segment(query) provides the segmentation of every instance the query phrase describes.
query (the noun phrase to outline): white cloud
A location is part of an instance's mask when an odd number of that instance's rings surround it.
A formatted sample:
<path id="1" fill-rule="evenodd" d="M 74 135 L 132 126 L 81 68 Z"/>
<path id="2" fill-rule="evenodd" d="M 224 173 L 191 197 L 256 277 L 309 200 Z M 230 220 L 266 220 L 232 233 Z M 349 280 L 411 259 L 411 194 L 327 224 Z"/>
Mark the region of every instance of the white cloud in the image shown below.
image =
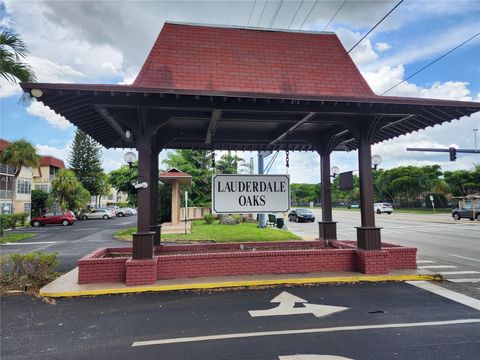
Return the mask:
<path id="1" fill-rule="evenodd" d="M 70 146 L 70 143 L 63 147 L 61 148 L 55 147 L 48 145 L 38 144 L 35 146 L 38 154 L 40 155 L 47 156 L 53 156 L 60 159 L 64 161 L 65 165 L 68 166 L 67 157 L 68 159 L 68 154 Z"/>
<path id="2" fill-rule="evenodd" d="M 373 49 L 370 40 L 367 38 L 360 42 L 356 47 L 350 54 L 350 55 L 357 66 L 360 66 L 372 63 L 373 62 L 378 59 L 378 55 Z M 351 30 L 344 28 L 336 28 L 336 33 L 340 39 L 347 51 L 352 47 L 360 40 L 362 36 L 360 33 L 351 31 Z"/>
<path id="3" fill-rule="evenodd" d="M 21 90 L 20 86 L 16 83 L 12 83 L 8 81 L 2 77 L 0 77 L 0 99 L 16 95 L 20 95 L 21 91 Z"/>
<path id="4" fill-rule="evenodd" d="M 384 42 L 379 42 L 375 44 L 375 47 L 377 51 L 382 52 L 386 51 L 392 48 L 393 47 L 389 44 Z"/>
<path id="5" fill-rule="evenodd" d="M 48 107 L 39 102 L 34 101 L 26 109 L 29 114 L 39 117 L 47 121 L 51 125 L 56 128 L 63 130 L 68 128 L 73 125 L 67 121 L 64 117 L 59 115 L 52 110 Z"/>
<path id="6" fill-rule="evenodd" d="M 62 65 L 48 59 L 32 56 L 28 58 L 28 61 L 34 70 L 36 77 L 39 82 L 49 82 L 53 83 L 58 82 L 71 82 L 80 80 L 87 76 L 81 72 L 74 69 L 68 65 Z"/>

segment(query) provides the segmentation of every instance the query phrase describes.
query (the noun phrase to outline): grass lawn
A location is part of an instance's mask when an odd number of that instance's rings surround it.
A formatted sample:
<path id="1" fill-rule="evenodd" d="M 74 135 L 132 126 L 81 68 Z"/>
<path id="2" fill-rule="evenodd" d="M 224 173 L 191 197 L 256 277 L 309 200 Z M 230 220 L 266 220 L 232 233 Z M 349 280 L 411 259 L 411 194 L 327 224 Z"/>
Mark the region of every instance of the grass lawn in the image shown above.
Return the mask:
<path id="1" fill-rule="evenodd" d="M 203 220 L 199 220 L 192 223 L 192 230 L 190 234 L 166 234 L 161 236 L 162 241 L 188 240 L 192 241 L 213 240 L 217 242 L 258 241 L 258 242 L 269 241 L 279 241 L 300 240 L 302 238 L 288 231 L 270 227 L 262 229 L 257 227 L 256 223 L 244 223 L 236 225 L 220 225 L 217 220 L 212 225 L 207 225 Z M 113 236 L 125 240 L 132 240 L 131 234 L 137 231 L 136 227 L 119 231 Z"/>
<path id="2" fill-rule="evenodd" d="M 0 237 L 0 242 L 1 244 L 10 243 L 16 242 L 21 240 L 31 238 L 35 236 L 36 236 L 36 234 L 30 233 L 4 233 L 4 237 Z"/>

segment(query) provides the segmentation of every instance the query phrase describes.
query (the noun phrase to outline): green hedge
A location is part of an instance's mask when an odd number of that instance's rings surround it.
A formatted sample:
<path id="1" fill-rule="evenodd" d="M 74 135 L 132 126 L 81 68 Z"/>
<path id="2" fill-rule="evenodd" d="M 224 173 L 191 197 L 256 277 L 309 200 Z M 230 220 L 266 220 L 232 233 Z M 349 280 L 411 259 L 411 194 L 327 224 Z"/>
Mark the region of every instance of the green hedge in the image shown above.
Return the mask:
<path id="1" fill-rule="evenodd" d="M 0 214 L 0 230 L 4 230 L 10 228 L 15 228 L 18 226 L 24 226 L 28 217 L 28 214 L 24 213 L 16 213 L 14 214 Z"/>
<path id="2" fill-rule="evenodd" d="M 37 252 L 26 254 L 13 254 L 1 257 L 0 260 L 0 285 L 5 286 L 21 286 L 29 284 L 37 286 L 42 286 L 52 280 L 58 275 L 55 271 L 58 264 L 57 254 L 52 254 Z"/>

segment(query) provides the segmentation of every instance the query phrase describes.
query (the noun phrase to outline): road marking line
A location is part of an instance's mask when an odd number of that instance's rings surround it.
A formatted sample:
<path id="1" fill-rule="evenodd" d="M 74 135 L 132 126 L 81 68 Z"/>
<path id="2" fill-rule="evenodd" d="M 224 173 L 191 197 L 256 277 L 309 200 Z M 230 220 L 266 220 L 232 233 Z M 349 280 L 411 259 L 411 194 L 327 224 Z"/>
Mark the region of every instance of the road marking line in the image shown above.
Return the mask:
<path id="1" fill-rule="evenodd" d="M 238 333 L 188 337 L 141 341 L 134 342 L 131 346 L 133 347 L 170 344 L 178 343 L 197 342 L 215 340 L 220 340 L 244 338 L 268 336 L 275 336 L 300 334 L 323 333 L 346 331 L 369 330 L 396 328 L 421 327 L 476 323 L 480 323 L 480 319 L 462 319 L 458 320 L 438 321 L 429 322 L 407 323 L 368 325 L 348 326 L 338 327 L 316 328 L 307 329 L 268 331 L 260 332 Z"/>
<path id="2" fill-rule="evenodd" d="M 449 254 L 450 256 L 457 257 L 469 260 L 476 261 L 480 262 L 480 259 L 476 259 L 462 256 L 453 254 Z"/>
<path id="3" fill-rule="evenodd" d="M 447 281 L 457 283 L 476 283 L 480 282 L 480 278 L 465 278 L 463 279 L 446 279 Z"/>
<path id="4" fill-rule="evenodd" d="M 0 244 L 3 245 L 8 245 L 12 246 L 19 245 L 28 245 L 45 244 L 51 244 L 58 243 L 55 241 L 46 241 L 44 242 L 22 242 L 12 243 Z"/>
<path id="5" fill-rule="evenodd" d="M 425 281 L 407 281 L 406 283 L 412 285 L 440 296 L 444 297 L 462 304 L 473 308 L 480 311 L 480 300 L 476 299 L 470 297 L 456 292 L 442 287 Z"/>
<path id="6" fill-rule="evenodd" d="M 459 275 L 476 274 L 480 274 L 480 272 L 478 271 L 448 271 L 444 272 L 439 272 L 440 275 Z"/>
<path id="7" fill-rule="evenodd" d="M 435 263 L 435 261 L 429 260 L 417 260 L 417 262 L 416 260 L 417 264 L 428 263 Z"/>
<path id="8" fill-rule="evenodd" d="M 427 265 L 425 266 L 420 266 L 416 268 L 421 269 L 432 269 L 449 268 L 457 268 L 457 266 L 449 265 Z"/>

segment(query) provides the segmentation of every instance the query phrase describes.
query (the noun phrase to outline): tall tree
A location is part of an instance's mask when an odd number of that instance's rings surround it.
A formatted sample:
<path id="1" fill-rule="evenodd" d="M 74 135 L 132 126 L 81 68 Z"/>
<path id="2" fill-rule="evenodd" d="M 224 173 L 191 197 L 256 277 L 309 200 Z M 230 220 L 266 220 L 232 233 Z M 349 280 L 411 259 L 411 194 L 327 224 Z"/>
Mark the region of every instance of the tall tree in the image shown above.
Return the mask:
<path id="1" fill-rule="evenodd" d="M 444 174 L 445 181 L 448 185 L 451 193 L 455 196 L 462 196 L 471 195 L 475 193 L 480 193 L 480 165 L 476 165 L 472 171 L 464 170 L 450 171 L 446 171 Z"/>
<path id="2" fill-rule="evenodd" d="M 211 161 L 212 151 L 186 150 L 179 150 L 168 154 L 167 159 L 164 160 L 164 164 L 171 168 L 172 167 L 176 168 L 181 171 L 188 173 L 192 176 L 192 185 L 188 188 L 189 194 L 189 198 L 193 206 L 209 206 L 211 201 L 211 177 L 213 173 Z"/>
<path id="3" fill-rule="evenodd" d="M 126 193 L 128 196 L 128 202 L 130 205 L 137 206 L 138 200 L 137 195 L 137 191 L 132 184 L 136 182 L 138 178 L 138 169 L 135 163 L 134 166 L 130 167 L 126 165 L 121 166 L 119 169 L 111 171 L 108 175 L 108 181 L 117 191 Z"/>
<path id="4" fill-rule="evenodd" d="M 70 166 L 85 189 L 95 196 L 100 195 L 103 190 L 103 182 L 104 174 L 101 166 L 102 164 L 101 155 L 102 157 L 101 146 L 96 141 L 79 129 L 77 129 L 74 140 L 72 144 L 68 158 Z"/>
<path id="5" fill-rule="evenodd" d="M 51 199 L 48 193 L 38 189 L 33 189 L 31 193 L 31 208 L 32 216 L 37 216 L 39 215 L 46 209 L 51 205 Z"/>
<path id="6" fill-rule="evenodd" d="M 90 194 L 77 179 L 75 174 L 72 170 L 64 169 L 60 169 L 52 183 L 52 191 L 60 205 L 63 209 L 70 210 L 78 210 L 87 205 L 90 200 Z"/>
<path id="7" fill-rule="evenodd" d="M 12 188 L 12 212 L 14 212 L 13 203 L 14 205 L 14 196 L 16 189 L 16 182 L 21 171 L 22 167 L 35 167 L 39 166 L 40 159 L 36 152 L 35 148 L 31 143 L 24 139 L 20 139 L 9 144 L 0 155 L 0 162 L 4 164 L 9 165 L 15 168 L 15 171 Z"/>
<path id="8" fill-rule="evenodd" d="M 26 82 L 32 82 L 36 81 L 35 75 L 30 66 L 23 61 L 26 57 L 29 51 L 27 46 L 21 38 L 13 31 L 9 29 L 5 29 L 0 32 L 0 76 L 12 83 L 16 83 L 17 81 Z"/>
<path id="9" fill-rule="evenodd" d="M 216 164 L 216 172 L 220 174 L 237 174 L 239 166 L 240 166 L 244 163 L 244 159 L 228 151 L 226 154 L 222 155 L 220 159 Z"/>

